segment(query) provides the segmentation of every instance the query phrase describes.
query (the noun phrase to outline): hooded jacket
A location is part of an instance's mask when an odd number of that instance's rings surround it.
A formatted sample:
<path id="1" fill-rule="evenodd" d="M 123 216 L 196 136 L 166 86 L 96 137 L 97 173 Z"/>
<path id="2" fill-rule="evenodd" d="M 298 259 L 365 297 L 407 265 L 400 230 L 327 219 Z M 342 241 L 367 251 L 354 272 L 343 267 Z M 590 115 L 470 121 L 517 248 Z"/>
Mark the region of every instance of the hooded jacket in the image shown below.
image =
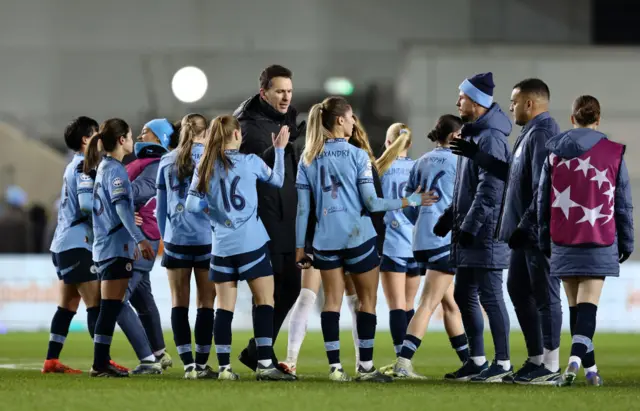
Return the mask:
<path id="1" fill-rule="evenodd" d="M 258 155 L 272 168 L 275 162 L 275 152 L 272 145 L 271 135 L 279 133 L 281 127 L 285 125 L 289 126 L 290 136 L 290 142 L 285 149 L 285 176 L 282 188 L 276 188 L 267 184 L 259 182 L 257 186 L 258 196 L 258 214 L 264 225 L 270 238 L 269 246 L 271 253 L 295 253 L 295 224 L 297 209 L 297 193 L 295 185 L 297 170 L 297 164 L 296 157 L 292 143 L 300 136 L 304 138 L 306 131 L 306 122 L 296 125 L 297 111 L 291 105 L 285 114 L 276 111 L 257 94 L 241 103 L 233 114 L 240 122 L 243 140 L 240 149 L 241 153 Z"/>
<path id="2" fill-rule="evenodd" d="M 608 161 L 616 162 L 617 175 L 613 176 L 590 165 L 590 158 L 578 159 L 607 137 L 603 133 L 587 128 L 577 128 L 562 133 L 549 140 L 546 148 L 551 152 L 543 167 L 538 194 L 538 207 L 539 245 L 542 250 L 551 251 L 551 275 L 578 275 L 615 276 L 619 275 L 619 254 L 624 253 L 631 253 L 634 247 L 633 210 L 629 175 L 624 160 L 621 155 L 610 157 Z M 610 197 L 616 234 L 612 244 L 588 244 L 582 237 L 579 244 L 556 245 L 551 239 L 552 210 L 563 213 L 568 221 L 577 224 L 590 224 L 593 229 L 594 243 L 598 233 L 603 228 L 599 225 L 608 223 L 606 212 L 601 205 L 583 204 L 585 195 L 595 191 L 600 194 L 599 198 Z M 552 187 L 552 163 L 557 167 L 568 167 L 566 171 L 575 172 L 575 181 L 581 185 L 582 192 L 572 197 L 570 187 Z M 608 210 L 611 205 L 604 204 Z"/>
<path id="3" fill-rule="evenodd" d="M 454 193 L 452 203 L 445 213 L 450 213 L 453 218 L 451 260 L 452 265 L 459 267 L 494 269 L 503 269 L 508 267 L 509 252 L 507 244 L 493 239 L 499 218 L 505 183 L 465 157 L 460 157 L 458 161 Z M 493 103 L 487 112 L 475 121 L 464 125 L 461 131 L 461 137 L 476 142 L 480 151 L 486 152 L 501 161 L 510 162 L 510 155 L 507 138 L 513 128 L 510 120 L 497 103 Z M 474 242 L 468 247 L 461 247 L 456 240 L 461 230 L 473 234 Z"/>

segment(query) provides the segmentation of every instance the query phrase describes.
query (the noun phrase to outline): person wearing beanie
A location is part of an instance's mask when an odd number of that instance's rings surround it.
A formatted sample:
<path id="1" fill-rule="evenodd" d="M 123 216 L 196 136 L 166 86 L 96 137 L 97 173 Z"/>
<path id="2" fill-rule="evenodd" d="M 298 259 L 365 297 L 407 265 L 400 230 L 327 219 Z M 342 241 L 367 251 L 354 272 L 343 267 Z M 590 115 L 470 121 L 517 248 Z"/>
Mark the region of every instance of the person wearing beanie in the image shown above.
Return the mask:
<path id="1" fill-rule="evenodd" d="M 498 224 L 505 183 L 465 157 L 461 157 L 458 163 L 454 195 L 451 205 L 439 219 L 434 228 L 434 234 L 445 237 L 451 231 L 452 240 L 450 262 L 456 268 L 455 299 L 460 309 L 470 348 L 470 359 L 459 369 L 445 376 L 446 379 L 480 382 L 500 382 L 512 374 L 509 349 L 509 319 L 502 290 L 502 271 L 508 267 L 509 251 L 507 244 L 495 239 L 495 229 Z M 457 105 L 460 116 L 465 123 L 461 131 L 461 138 L 476 143 L 478 149 L 506 162 L 511 161 L 507 138 L 513 128 L 510 120 L 497 103 L 493 103 L 494 85 L 492 72 L 478 74 L 460 83 Z M 478 303 L 478 297 L 488 317 L 495 348 L 496 358 L 490 366 L 486 360 L 483 336 L 484 322 L 481 309 Z"/>

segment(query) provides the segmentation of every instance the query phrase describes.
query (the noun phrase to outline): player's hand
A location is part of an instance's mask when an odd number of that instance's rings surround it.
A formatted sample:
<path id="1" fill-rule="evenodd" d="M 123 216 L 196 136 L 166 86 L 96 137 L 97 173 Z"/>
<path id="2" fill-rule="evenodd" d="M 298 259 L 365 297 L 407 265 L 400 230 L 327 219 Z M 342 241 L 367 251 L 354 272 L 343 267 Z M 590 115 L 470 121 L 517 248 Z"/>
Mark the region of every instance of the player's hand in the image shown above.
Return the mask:
<path id="1" fill-rule="evenodd" d="M 311 267 L 312 260 L 307 255 L 304 250 L 304 248 L 297 248 L 296 251 L 296 264 L 299 269 L 307 269 Z"/>
<path id="2" fill-rule="evenodd" d="M 142 226 L 143 222 L 143 220 L 142 218 L 138 212 L 135 212 L 134 215 L 135 222 L 136 226 Z"/>
<path id="3" fill-rule="evenodd" d="M 153 260 L 155 257 L 155 253 L 151 244 L 149 241 L 145 239 L 138 243 L 137 248 L 144 259 L 149 260 Z"/>
<path id="4" fill-rule="evenodd" d="M 422 194 L 422 200 L 421 205 L 424 206 L 430 206 L 434 204 L 439 201 L 439 197 L 435 191 L 430 191 Z"/>
<path id="5" fill-rule="evenodd" d="M 528 232 L 524 229 L 518 227 L 509 238 L 508 243 L 509 248 L 513 250 L 523 248 L 527 246 L 531 243 L 531 239 Z"/>
<path id="6" fill-rule="evenodd" d="M 290 134 L 289 129 L 289 127 L 285 125 L 286 126 L 282 126 L 277 136 L 273 133 L 271 134 L 273 146 L 276 148 L 282 148 L 282 149 L 286 147 L 289 141 Z"/>
<path id="7" fill-rule="evenodd" d="M 471 233 L 464 231 L 460 231 L 457 237 L 457 242 L 461 247 L 466 248 L 472 246 L 474 241 L 474 237 Z"/>
<path id="8" fill-rule="evenodd" d="M 407 202 L 407 206 L 415 207 L 421 205 L 422 201 L 422 188 L 423 187 L 419 186 L 418 187 L 414 193 L 413 193 L 408 197 L 406 197 Z"/>

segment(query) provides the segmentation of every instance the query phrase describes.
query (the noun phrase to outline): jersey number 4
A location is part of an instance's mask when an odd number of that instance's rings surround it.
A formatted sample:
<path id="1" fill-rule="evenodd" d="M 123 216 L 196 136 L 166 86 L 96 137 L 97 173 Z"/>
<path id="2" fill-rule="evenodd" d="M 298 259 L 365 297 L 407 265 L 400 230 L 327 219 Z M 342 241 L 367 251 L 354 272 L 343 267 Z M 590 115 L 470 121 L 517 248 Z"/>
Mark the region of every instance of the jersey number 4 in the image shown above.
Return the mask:
<path id="1" fill-rule="evenodd" d="M 236 193 L 237 187 L 240 181 L 240 176 L 237 176 L 232 180 L 228 196 L 225 179 L 220 179 L 220 184 L 224 206 L 225 211 L 230 212 L 232 206 L 235 210 L 240 211 L 244 209 L 246 204 L 245 199 L 241 195 Z"/>
<path id="2" fill-rule="evenodd" d="M 325 167 L 321 165 L 320 170 L 320 175 L 322 191 L 331 193 L 331 199 L 337 199 L 338 193 L 338 188 L 342 187 L 343 185 L 336 176 L 332 175 L 329 176 L 331 183 L 330 185 L 326 185 L 326 174 Z"/>

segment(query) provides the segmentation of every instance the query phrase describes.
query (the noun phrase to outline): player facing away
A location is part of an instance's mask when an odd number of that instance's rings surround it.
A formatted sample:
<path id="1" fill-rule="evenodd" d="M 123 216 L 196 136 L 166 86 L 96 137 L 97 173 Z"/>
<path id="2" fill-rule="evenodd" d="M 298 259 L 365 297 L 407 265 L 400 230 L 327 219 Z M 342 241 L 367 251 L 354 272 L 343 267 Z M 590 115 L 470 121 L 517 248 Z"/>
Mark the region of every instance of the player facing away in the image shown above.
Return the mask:
<path id="1" fill-rule="evenodd" d="M 274 280 L 268 245 L 269 237 L 257 213 L 258 199 L 256 188 L 256 181 L 268 183 L 276 187 L 281 187 L 284 180 L 284 149 L 289 139 L 288 127 L 283 125 L 277 137 L 272 135 L 275 157 L 274 171 L 268 167 L 261 158 L 253 154 L 240 154 L 239 149 L 242 139 L 240 124 L 234 116 L 224 115 L 213 120 L 209 129 L 209 136 L 205 151 L 191 184 L 187 201 L 188 212 L 201 213 L 206 209 L 214 232 L 210 273 L 210 279 L 215 285 L 218 301 L 214 330 L 215 347 L 219 363 L 219 380 L 238 380 L 238 375 L 233 372 L 230 363 L 233 315 L 237 298 L 237 281 L 247 281 L 254 299 L 253 326 L 258 355 L 256 374 L 257 380 L 296 380 L 295 376 L 279 370 L 272 361 L 273 351 Z"/>
<path id="2" fill-rule="evenodd" d="M 208 218 L 204 212 L 191 213 L 186 210 L 187 196 L 195 168 L 203 153 L 206 140 L 207 119 L 199 114 L 189 114 L 182 119 L 179 146 L 161 159 L 157 179 L 157 202 L 156 207 L 158 226 L 164 242 L 164 251 L 162 264 L 167 270 L 172 297 L 171 323 L 177 350 L 184 366 L 184 379 L 214 379 L 218 376 L 207 364 L 211 350 L 214 318 L 213 308 L 215 297 L 214 285 L 208 279 L 208 271 L 211 252 L 212 235 Z M 197 314 L 195 324 L 195 334 L 196 354 L 194 360 L 189 319 L 189 307 L 191 274 L 193 270 L 197 288 Z"/>
<path id="3" fill-rule="evenodd" d="M 299 165 L 297 178 L 298 198 L 298 211 L 296 225 L 296 259 L 306 268 L 310 266 L 304 250 L 310 205 L 310 194 L 314 196 L 317 222 L 313 240 L 314 266 L 320 270 L 325 294 L 325 302 L 321 316 L 321 323 L 330 369 L 330 379 L 336 381 L 350 381 L 340 362 L 339 320 L 344 288 L 344 276 L 346 271 L 350 272 L 361 304 L 357 314 L 357 325 L 359 341 L 359 359 L 357 381 L 390 382 L 392 378 L 381 373 L 373 366 L 373 350 L 376 324 L 375 305 L 377 296 L 379 259 L 376 249 L 376 235 L 371 219 L 362 213 L 362 203 L 370 212 L 387 211 L 420 204 L 422 197 L 418 192 L 407 198 L 386 200 L 377 197 L 372 180 L 372 164 L 366 152 L 351 145 L 347 141 L 352 135 L 355 121 L 351 107 L 343 97 L 331 97 L 312 107 L 310 112 L 306 146 Z"/>
<path id="4" fill-rule="evenodd" d="M 581 366 L 585 369 L 587 385 L 602 386 L 602 380 L 595 362 L 594 337 L 596 326 L 597 308 L 606 277 L 619 277 L 619 265 L 628 259 L 634 248 L 633 213 L 630 178 L 623 158 L 625 146 L 611 141 L 597 129 L 600 123 L 600 105 L 597 99 L 591 96 L 580 96 L 574 101 L 571 119 L 574 128 L 551 138 L 546 145 L 550 152 L 541 174 L 538 192 L 538 216 L 540 249 L 550 256 L 550 275 L 562 279 L 569 306 L 572 343 L 568 366 L 556 383 L 559 387 L 572 385 Z"/>
<path id="5" fill-rule="evenodd" d="M 454 269 L 449 266 L 450 245 L 451 239 L 450 235 L 440 238 L 433 234 L 433 228 L 442 212 L 452 201 L 456 171 L 456 159 L 449 149 L 449 142 L 458 135 L 462 125 L 462 119 L 452 115 L 444 115 L 439 118 L 434 129 L 429 133 L 428 138 L 437 144 L 435 149 L 423 155 L 412 168 L 404 191 L 409 193 L 419 186 L 427 187 L 437 198 L 433 205 L 420 207 L 415 211 L 408 209 L 406 215 L 415 226 L 412 232 L 413 255 L 417 262 L 426 269 L 426 278 L 418 308 L 410 321 L 397 359 L 391 371 L 395 377 L 419 379 L 425 378 L 414 372 L 411 361 L 421 342 L 436 307 L 441 303 L 444 314 L 444 324 L 452 346 L 464 364 L 469 358 L 468 343 L 463 329 L 461 315 L 453 295 L 453 281 Z M 455 379 L 455 375 L 447 374 L 444 379 Z"/>
<path id="6" fill-rule="evenodd" d="M 385 214 L 385 232 L 380 270 L 383 289 L 389 310 L 389 323 L 395 354 L 398 355 L 403 342 L 408 322 L 413 314 L 413 305 L 420 282 L 420 268 L 414 259 L 411 246 L 411 241 L 413 225 L 404 215 L 402 210 L 392 210 Z M 404 197 L 404 189 L 407 184 L 409 173 L 413 166 L 414 161 L 406 155 L 411 144 L 411 131 L 405 123 L 395 123 L 388 128 L 385 140 L 385 151 L 375 164 L 380 174 L 384 198 L 398 199 Z"/>
<path id="7" fill-rule="evenodd" d="M 87 308 L 87 322 L 89 331 L 93 340 L 94 330 L 99 311 L 100 295 L 99 281 L 94 269 L 91 253 L 92 245 L 91 212 L 94 181 L 91 177 L 83 173 L 81 165 L 84 159 L 84 150 L 98 130 L 98 123 L 93 119 L 82 116 L 72 121 L 65 129 L 64 137 L 67 147 L 75 153 L 73 158 L 64 171 L 57 225 L 51 246 L 52 258 L 59 280 L 59 296 L 58 308 L 52 319 L 46 360 L 41 373 L 68 373 L 77 374 L 82 372 L 60 363 L 59 357 L 68 333 L 71 322 L 82 298 Z"/>
<path id="8" fill-rule="evenodd" d="M 97 135 L 93 137 L 87 148 L 83 172 L 88 173 L 98 165 L 93 192 L 93 208 L 92 212 L 93 234 L 93 259 L 101 280 L 101 291 L 100 312 L 95 326 L 94 347 L 94 360 L 90 376 L 99 377 L 127 377 L 129 374 L 110 363 L 110 348 L 117 318 L 121 310 L 129 280 L 132 276 L 133 261 L 141 256 L 149 261 L 155 257 L 152 246 L 135 224 L 132 189 L 122 159 L 133 151 L 133 142 L 131 130 L 126 122 L 120 119 L 109 119 L 102 124 Z M 104 157 L 100 158 L 100 150 L 105 152 Z"/>

